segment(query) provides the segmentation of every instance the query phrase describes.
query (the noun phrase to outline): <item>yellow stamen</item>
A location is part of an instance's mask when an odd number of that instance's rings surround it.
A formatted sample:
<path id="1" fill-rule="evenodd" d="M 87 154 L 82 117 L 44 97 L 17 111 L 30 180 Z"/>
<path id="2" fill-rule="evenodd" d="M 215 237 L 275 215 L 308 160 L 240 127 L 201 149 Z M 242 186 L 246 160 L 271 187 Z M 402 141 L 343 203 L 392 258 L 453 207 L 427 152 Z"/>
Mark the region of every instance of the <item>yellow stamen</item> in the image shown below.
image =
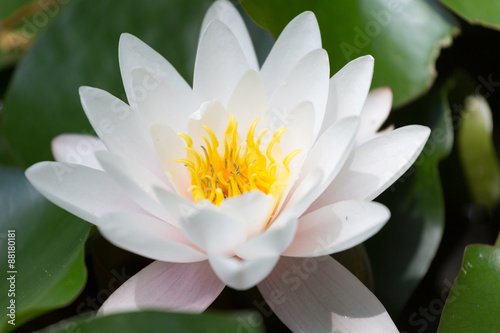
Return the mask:
<path id="1" fill-rule="evenodd" d="M 259 190 L 267 194 L 272 194 L 275 202 L 273 212 L 277 210 L 283 197 L 283 191 L 287 188 L 290 174 L 289 164 L 294 157 L 302 151 L 300 149 L 293 151 L 283 158 L 281 152 L 280 141 L 287 128 L 282 128 L 274 132 L 271 141 L 261 150 L 262 141 L 268 130 L 261 130 L 255 142 L 256 130 L 259 121 L 258 117 L 253 121 L 246 136 L 246 141 L 244 146 L 237 130 L 237 122 L 232 114 L 224 133 L 222 146 L 224 151 L 222 157 L 218 151 L 219 141 L 215 133 L 208 126 L 202 125 L 209 137 L 202 137 L 205 143 L 199 151 L 194 148 L 192 139 L 185 133 L 178 134 L 186 143 L 186 158 L 177 158 L 175 162 L 184 164 L 190 175 L 191 185 L 188 190 L 192 192 L 194 201 L 208 200 L 219 206 L 225 198 L 239 195 L 252 190 Z"/>

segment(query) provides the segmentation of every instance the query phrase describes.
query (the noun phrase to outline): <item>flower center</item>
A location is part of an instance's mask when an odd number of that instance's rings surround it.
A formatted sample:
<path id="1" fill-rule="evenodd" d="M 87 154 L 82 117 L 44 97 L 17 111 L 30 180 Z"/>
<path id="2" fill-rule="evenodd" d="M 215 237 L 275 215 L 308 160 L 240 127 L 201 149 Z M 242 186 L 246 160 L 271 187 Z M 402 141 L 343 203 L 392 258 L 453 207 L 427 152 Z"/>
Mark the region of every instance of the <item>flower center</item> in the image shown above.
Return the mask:
<path id="1" fill-rule="evenodd" d="M 197 202 L 207 199 L 219 206 L 225 198 L 233 197 L 252 190 L 259 190 L 267 194 L 271 193 L 274 198 L 274 210 L 275 210 L 287 185 L 290 173 L 289 164 L 295 155 L 301 152 L 300 149 L 293 151 L 283 158 L 280 145 L 280 139 L 287 129 L 283 127 L 275 132 L 267 145 L 262 143 L 267 130 L 263 130 L 255 141 L 255 131 L 259 118 L 255 119 L 251 125 L 246 137 L 246 144 L 243 144 L 237 129 L 237 122 L 231 114 L 223 139 L 224 151 L 222 157 L 218 150 L 219 142 L 213 131 L 208 126 L 203 125 L 210 140 L 203 136 L 206 146 L 201 146 L 202 153 L 193 148 L 193 141 L 187 134 L 179 133 L 180 137 L 184 139 L 187 145 L 184 149 L 187 151 L 186 158 L 179 158 L 174 162 L 183 163 L 190 174 L 191 180 L 191 185 L 189 189 L 193 194 L 193 199 Z"/>

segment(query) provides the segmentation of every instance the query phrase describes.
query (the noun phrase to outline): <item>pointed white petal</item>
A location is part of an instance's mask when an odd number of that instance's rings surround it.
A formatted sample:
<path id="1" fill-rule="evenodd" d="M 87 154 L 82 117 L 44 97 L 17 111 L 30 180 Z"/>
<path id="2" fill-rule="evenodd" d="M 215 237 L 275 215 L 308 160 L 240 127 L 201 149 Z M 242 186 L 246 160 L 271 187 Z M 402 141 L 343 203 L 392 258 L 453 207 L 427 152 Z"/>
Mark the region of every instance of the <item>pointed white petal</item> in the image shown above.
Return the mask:
<path id="1" fill-rule="evenodd" d="M 172 191 L 174 190 L 171 184 L 165 183 L 139 164 L 131 160 L 107 151 L 100 151 L 95 154 L 103 168 L 107 173 L 122 189 L 129 197 L 146 210 L 156 216 L 163 220 L 168 221 L 172 220 L 172 217 L 159 202 L 153 191 L 153 186 L 167 188 Z"/>
<path id="2" fill-rule="evenodd" d="M 223 105 L 217 100 L 207 102 L 202 104 L 200 110 L 192 114 L 188 120 L 188 134 L 192 140 L 194 148 L 203 156 L 203 152 L 199 146 L 204 146 L 207 148 L 203 137 L 207 138 L 211 142 L 210 138 L 207 132 L 203 127 L 204 125 L 211 129 L 220 142 L 219 143 L 219 152 L 224 152 L 223 139 L 224 135 L 229 119 L 229 115 Z"/>
<path id="3" fill-rule="evenodd" d="M 270 99 L 271 112 L 278 113 L 285 115 L 298 104 L 304 101 L 309 101 L 313 104 L 315 113 L 314 117 L 315 121 L 313 134 L 314 138 L 318 135 L 323 119 L 328 98 L 329 84 L 329 72 L 330 74 L 328 55 L 326 51 L 322 49 L 317 49 L 305 55 L 296 65 L 286 77 L 284 81 L 278 86 Z"/>
<path id="4" fill-rule="evenodd" d="M 248 237 L 251 237 L 260 232 L 264 227 L 270 216 L 274 203 L 274 199 L 272 195 L 267 195 L 257 189 L 237 196 L 228 198 L 223 200 L 220 206 L 220 211 L 224 214 L 240 222 L 245 227 Z"/>
<path id="5" fill-rule="evenodd" d="M 136 68 L 145 68 L 159 76 L 169 86 L 180 101 L 184 101 L 187 105 L 191 105 L 192 95 L 192 90 L 182 77 L 178 73 L 172 65 L 153 49 L 133 35 L 125 33 L 121 35 L 119 45 L 119 58 L 121 75 L 129 103 L 134 107 L 136 104 L 134 96 L 134 89 L 132 85 L 132 71 Z"/>
<path id="6" fill-rule="evenodd" d="M 114 292 L 109 297 L 99 310 L 99 314 L 104 315 L 115 313 L 151 309 L 165 311 L 190 312 L 201 313 L 216 299 L 225 286 L 215 274 L 207 261 L 192 263 L 173 263 L 154 261 L 128 280 Z"/>
<path id="7" fill-rule="evenodd" d="M 336 121 L 345 117 L 355 116 L 359 116 L 364 104 L 369 91 L 373 74 L 374 62 L 374 58 L 368 55 L 356 59 L 350 62 L 346 65 L 330 79 L 329 92 L 328 101 L 321 131 L 322 132 L 328 128 Z"/>
<path id="8" fill-rule="evenodd" d="M 269 228 L 260 234 L 255 236 L 236 248 L 235 252 L 238 257 L 248 260 L 256 260 L 264 258 L 273 258 L 280 255 L 291 243 L 294 237 L 297 227 L 297 216 L 290 212 L 285 212 L 280 214 L 278 218 L 274 221 Z"/>
<path id="9" fill-rule="evenodd" d="M 404 174 L 417 158 L 430 134 L 429 128 L 418 125 L 411 125 L 400 128 L 371 140 L 355 149 L 352 157 L 346 163 L 337 176 L 329 186 L 311 206 L 310 211 L 338 201 L 347 200 L 372 200 L 385 190 L 396 180 Z"/>
<path id="10" fill-rule="evenodd" d="M 261 118 L 264 113 L 268 110 L 268 104 L 263 85 L 258 73 L 253 70 L 249 70 L 241 78 L 237 84 L 229 100 L 227 108 L 228 113 L 234 115 L 236 120 L 238 121 L 238 130 L 242 135 L 246 134 L 255 118 Z"/>
<path id="11" fill-rule="evenodd" d="M 318 24 L 313 12 L 304 12 L 296 17 L 284 28 L 263 65 L 260 73 L 265 86 L 266 94 L 270 97 L 300 60 L 307 54 L 312 51 L 321 48 L 321 38 Z"/>
<path id="12" fill-rule="evenodd" d="M 202 261 L 207 259 L 206 254 L 195 249 L 184 235 L 181 230 L 164 221 L 162 221 L 152 216 L 143 214 L 126 212 L 115 212 L 105 215 L 99 218 L 100 230 L 101 234 L 113 244 L 126 250 L 139 255 L 156 260 L 182 263 Z"/>
<path id="13" fill-rule="evenodd" d="M 192 194 L 187 191 L 190 185 L 190 179 L 185 167 L 182 163 L 177 163 L 173 160 L 186 157 L 186 151 L 182 148 L 186 147 L 186 143 L 167 125 L 162 123 L 156 123 L 151 126 L 151 134 L 156 153 L 165 171 L 170 173 L 171 180 L 175 187 L 178 193 L 187 198 L 191 198 Z"/>
<path id="14" fill-rule="evenodd" d="M 363 332 L 384 333 L 399 332 L 381 303 L 377 299 L 357 278 L 341 265 L 329 256 L 315 258 L 292 258 L 282 257 L 273 271 L 258 287 L 264 298 L 277 316 L 294 332 Z"/>
<path id="15" fill-rule="evenodd" d="M 287 130 L 282 137 L 281 144 L 284 156 L 298 149 L 302 149 L 301 155 L 307 155 L 313 142 L 314 134 L 313 135 L 316 116 L 314 107 L 312 103 L 308 101 L 306 101 L 295 106 L 285 117 L 282 124 L 278 121 L 279 127 L 275 126 L 274 130 L 278 130 L 280 127 L 284 126 Z M 276 115 L 277 120 L 280 118 Z"/>
<path id="16" fill-rule="evenodd" d="M 191 112 L 191 101 L 187 101 L 179 97 L 175 88 L 170 86 L 158 75 L 144 68 L 137 68 L 132 71 L 131 77 L 134 96 L 137 108 L 141 115 L 144 122 L 144 125 L 147 131 L 153 122 L 163 122 L 168 124 L 177 131 L 185 132 L 187 127 L 187 120 Z"/>
<path id="17" fill-rule="evenodd" d="M 41 162 L 32 166 L 26 170 L 26 176 L 33 186 L 49 200 L 55 204 L 75 215 L 85 220 L 94 224 L 99 225 L 99 221 L 98 217 L 113 211 L 138 212 L 144 211 L 131 200 L 125 194 L 114 182 L 107 174 L 102 171 L 83 166 L 68 163 L 52 162 Z"/>
<path id="18" fill-rule="evenodd" d="M 228 27 L 223 23 L 219 21 L 211 21 L 201 36 L 196 57 L 193 88 L 194 108 L 195 110 L 204 102 L 211 101 L 215 99 L 219 100 L 224 105 L 226 105 L 235 86 L 245 72 L 250 69 L 245 56 L 237 39 Z"/>
<path id="19" fill-rule="evenodd" d="M 362 110 L 360 118 L 360 125 L 356 139 L 356 144 L 360 145 L 375 137 L 377 132 L 388 117 L 392 106 L 392 101 L 393 97 L 391 89 L 388 87 L 383 87 L 372 90 L 368 95 Z"/>
<path id="20" fill-rule="evenodd" d="M 215 272 L 220 279 L 230 287 L 237 290 L 243 290 L 248 289 L 254 286 L 264 279 L 272 270 L 278 261 L 279 256 L 272 257 L 254 260 L 243 260 L 232 257 L 231 258 L 212 255 L 209 255 L 209 262 Z"/>
<path id="21" fill-rule="evenodd" d="M 108 149 L 111 152 L 125 156 L 135 161 L 144 165 L 159 177 L 164 178 L 163 172 L 154 152 L 149 135 L 144 130 L 142 120 L 136 110 L 133 109 L 123 102 L 105 91 L 96 88 L 86 87 L 80 87 L 79 91 L 83 108 L 91 124 L 96 132 Z"/>
<path id="22" fill-rule="evenodd" d="M 202 25 L 201 32 L 205 30 L 211 21 L 218 20 L 224 23 L 232 31 L 239 43 L 244 53 L 248 63 L 252 69 L 257 70 L 259 68 L 257 59 L 251 39 L 244 22 L 241 16 L 234 6 L 228 1 L 220 0 L 214 2 L 205 15 Z"/>
<path id="23" fill-rule="evenodd" d="M 63 134 L 54 138 L 51 143 L 52 153 L 56 161 L 77 164 L 99 170 L 103 170 L 94 155 L 95 152 L 101 150 L 106 150 L 106 148 L 102 141 L 94 136 L 78 134 Z"/>
<path id="24" fill-rule="evenodd" d="M 306 257 L 313 257 L 320 256 L 342 251 L 359 244 L 375 234 L 383 227 L 390 217 L 390 212 L 384 205 L 374 202 L 352 201 L 342 201 L 321 208 L 300 218 L 298 227 L 295 238 L 290 246 L 283 254 L 287 256 Z"/>

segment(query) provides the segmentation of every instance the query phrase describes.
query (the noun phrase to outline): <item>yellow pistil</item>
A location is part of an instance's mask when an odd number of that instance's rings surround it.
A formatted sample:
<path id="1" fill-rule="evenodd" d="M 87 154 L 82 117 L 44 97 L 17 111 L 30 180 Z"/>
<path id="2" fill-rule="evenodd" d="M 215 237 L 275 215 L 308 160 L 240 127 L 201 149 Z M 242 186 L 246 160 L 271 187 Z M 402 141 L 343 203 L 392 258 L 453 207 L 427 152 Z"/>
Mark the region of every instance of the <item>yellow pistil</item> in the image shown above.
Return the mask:
<path id="1" fill-rule="evenodd" d="M 237 122 L 231 114 L 223 139 L 224 155 L 220 155 L 218 150 L 219 142 L 214 132 L 207 126 L 203 125 L 209 139 L 203 137 L 205 143 L 200 152 L 194 148 L 192 139 L 185 133 L 178 134 L 186 143 L 186 158 L 179 158 L 174 161 L 184 164 L 190 175 L 191 183 L 189 189 L 193 194 L 193 199 L 197 202 L 206 199 L 219 206 L 224 199 L 254 190 L 259 190 L 267 194 L 272 194 L 274 198 L 274 211 L 278 206 L 284 190 L 287 186 L 290 174 L 289 163 L 301 150 L 295 150 L 283 158 L 281 153 L 280 140 L 287 128 L 282 128 L 275 132 L 266 147 L 261 151 L 261 143 L 267 130 L 263 130 L 259 135 L 256 142 L 254 139 L 256 127 L 259 119 L 254 120 L 246 136 L 246 145 L 242 144 L 241 138 L 237 130 Z"/>

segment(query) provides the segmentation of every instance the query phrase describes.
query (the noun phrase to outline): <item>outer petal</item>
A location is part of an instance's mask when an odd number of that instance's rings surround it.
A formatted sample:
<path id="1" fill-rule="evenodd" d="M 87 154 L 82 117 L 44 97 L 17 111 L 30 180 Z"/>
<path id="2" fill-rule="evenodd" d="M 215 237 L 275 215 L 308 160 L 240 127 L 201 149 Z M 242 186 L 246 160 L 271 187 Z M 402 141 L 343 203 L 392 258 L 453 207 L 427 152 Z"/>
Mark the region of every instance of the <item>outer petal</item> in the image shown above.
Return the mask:
<path id="1" fill-rule="evenodd" d="M 336 121 L 345 117 L 355 116 L 359 116 L 368 94 L 373 74 L 374 58 L 368 55 L 356 59 L 350 62 L 346 65 L 330 79 L 328 103 L 321 131 L 322 132 L 328 128 Z"/>
<path id="2" fill-rule="evenodd" d="M 272 270 L 278 261 L 279 256 L 270 257 L 268 258 L 249 261 L 250 260 L 243 260 L 232 257 L 230 258 L 211 255 L 209 257 L 209 261 L 212 267 L 219 278 L 230 287 L 234 289 L 241 290 L 249 289 L 257 284 L 265 278 Z"/>
<path id="3" fill-rule="evenodd" d="M 148 215 L 126 212 L 114 212 L 101 217 L 99 230 L 110 242 L 126 250 L 154 260 L 173 262 L 193 262 L 207 260 L 207 255 L 193 248 L 181 230 L 165 222 Z"/>
<path id="4" fill-rule="evenodd" d="M 144 68 L 137 68 L 132 70 L 131 76 L 134 98 L 137 107 L 143 119 L 146 130 L 149 130 L 150 125 L 155 122 L 161 122 L 168 123 L 172 128 L 182 132 L 186 132 L 186 121 L 192 111 L 191 106 L 191 100 L 186 100 L 177 94 L 178 92 L 175 88 L 170 86 L 158 75 Z"/>
<path id="5" fill-rule="evenodd" d="M 192 263 L 170 263 L 155 261 L 128 280 L 112 294 L 100 308 L 99 313 L 106 315 L 119 312 L 125 312 L 148 309 L 154 309 L 166 311 L 191 312 L 199 313 L 204 311 L 215 299 L 223 289 L 224 285 L 217 277 L 207 261 Z"/>
<path id="6" fill-rule="evenodd" d="M 334 180 L 318 199 L 311 206 L 310 211 L 338 201 L 354 199 L 359 200 L 372 200 L 385 190 L 411 166 L 421 152 L 430 133 L 429 128 L 418 125 L 410 125 L 395 130 L 372 140 L 360 146 L 355 150 L 351 159 L 347 162 Z"/>
<path id="7" fill-rule="evenodd" d="M 114 153 L 122 155 L 141 163 L 153 172 L 160 178 L 164 178 L 164 174 L 154 152 L 149 136 L 144 130 L 141 119 L 138 113 L 123 102 L 105 91 L 99 89 L 88 87 L 81 87 L 79 89 L 82 105 L 88 118 L 94 129 L 109 150 Z"/>
<path id="8" fill-rule="evenodd" d="M 257 70 L 259 69 L 258 62 L 251 39 L 244 22 L 241 16 L 234 6 L 229 1 L 219 0 L 214 2 L 205 15 L 202 25 L 201 32 L 203 33 L 211 21 L 218 20 L 224 23 L 232 31 L 239 43 L 244 53 L 248 63 L 252 69 Z"/>
<path id="9" fill-rule="evenodd" d="M 133 161 L 118 155 L 105 151 L 99 151 L 96 156 L 103 168 L 107 173 L 122 189 L 125 193 L 144 209 L 165 221 L 171 221 L 172 217 L 159 202 L 153 191 L 153 186 L 168 188 L 172 190 L 171 185 L 163 182 L 153 174 L 139 164 Z"/>
<path id="10" fill-rule="evenodd" d="M 272 95 L 276 89 L 285 79 L 288 74 L 305 55 L 314 50 L 321 48 L 321 38 L 318 24 L 314 14 L 311 12 L 304 12 L 293 19 L 283 30 L 262 67 L 260 72 L 268 98 Z"/>
<path id="11" fill-rule="evenodd" d="M 290 246 L 283 254 L 288 256 L 307 257 L 313 257 L 320 256 L 342 251 L 361 243 L 379 231 L 388 220 L 390 216 L 390 212 L 386 207 L 381 204 L 373 202 L 351 201 L 344 201 L 323 207 L 311 213 L 305 215 L 300 218 L 296 236 Z"/>
<path id="12" fill-rule="evenodd" d="M 328 98 L 329 76 L 330 71 L 329 66 L 328 55 L 326 51 L 322 49 L 317 49 L 305 55 L 297 64 L 285 78 L 283 82 L 277 87 L 270 100 L 271 111 L 285 115 L 299 103 L 305 101 L 309 101 L 313 103 L 315 114 L 314 118 L 315 122 L 313 136 L 315 139 L 320 130 Z"/>
<path id="13" fill-rule="evenodd" d="M 26 176 L 33 186 L 49 200 L 60 207 L 81 218 L 94 224 L 99 225 L 99 221 L 98 217 L 113 211 L 140 212 L 144 211 L 127 196 L 123 192 L 105 172 L 74 164 L 54 162 L 41 162 L 32 166 L 26 170 Z"/>
<path id="14" fill-rule="evenodd" d="M 191 105 L 192 95 L 192 91 L 190 87 L 178 73 L 172 65 L 159 54 L 143 42 L 136 37 L 125 33 L 121 35 L 119 45 L 119 55 L 120 69 L 124 86 L 127 96 L 129 102 L 132 106 L 136 105 L 134 94 L 134 89 L 132 85 L 132 71 L 136 68 L 145 68 L 159 76 L 172 90 L 179 100 L 184 101 L 187 105 Z"/>
<path id="15" fill-rule="evenodd" d="M 245 72 L 250 69 L 245 56 L 237 39 L 228 27 L 223 23 L 219 21 L 211 21 L 201 36 L 195 63 L 195 67 L 193 88 L 194 108 L 197 109 L 204 102 L 216 99 L 226 105 L 235 86 Z"/>
<path id="16" fill-rule="evenodd" d="M 107 150 L 103 142 L 94 136 L 78 134 L 63 134 L 54 138 L 51 143 L 52 153 L 56 161 L 77 164 L 99 170 L 103 170 L 94 155 L 95 152 L 101 150 Z"/>
<path id="17" fill-rule="evenodd" d="M 368 95 L 362 110 L 360 118 L 361 120 L 356 140 L 357 146 L 375 137 L 377 132 L 388 117 L 392 106 L 393 95 L 391 89 L 388 87 L 382 87 L 373 90 Z"/>
<path id="18" fill-rule="evenodd" d="M 272 273 L 262 282 L 258 286 L 264 298 L 277 316 L 294 332 L 362 332 L 379 333 L 399 332 L 382 305 L 370 291 L 353 275 L 341 265 L 329 256 L 314 258 L 292 258 L 282 257 Z"/>

